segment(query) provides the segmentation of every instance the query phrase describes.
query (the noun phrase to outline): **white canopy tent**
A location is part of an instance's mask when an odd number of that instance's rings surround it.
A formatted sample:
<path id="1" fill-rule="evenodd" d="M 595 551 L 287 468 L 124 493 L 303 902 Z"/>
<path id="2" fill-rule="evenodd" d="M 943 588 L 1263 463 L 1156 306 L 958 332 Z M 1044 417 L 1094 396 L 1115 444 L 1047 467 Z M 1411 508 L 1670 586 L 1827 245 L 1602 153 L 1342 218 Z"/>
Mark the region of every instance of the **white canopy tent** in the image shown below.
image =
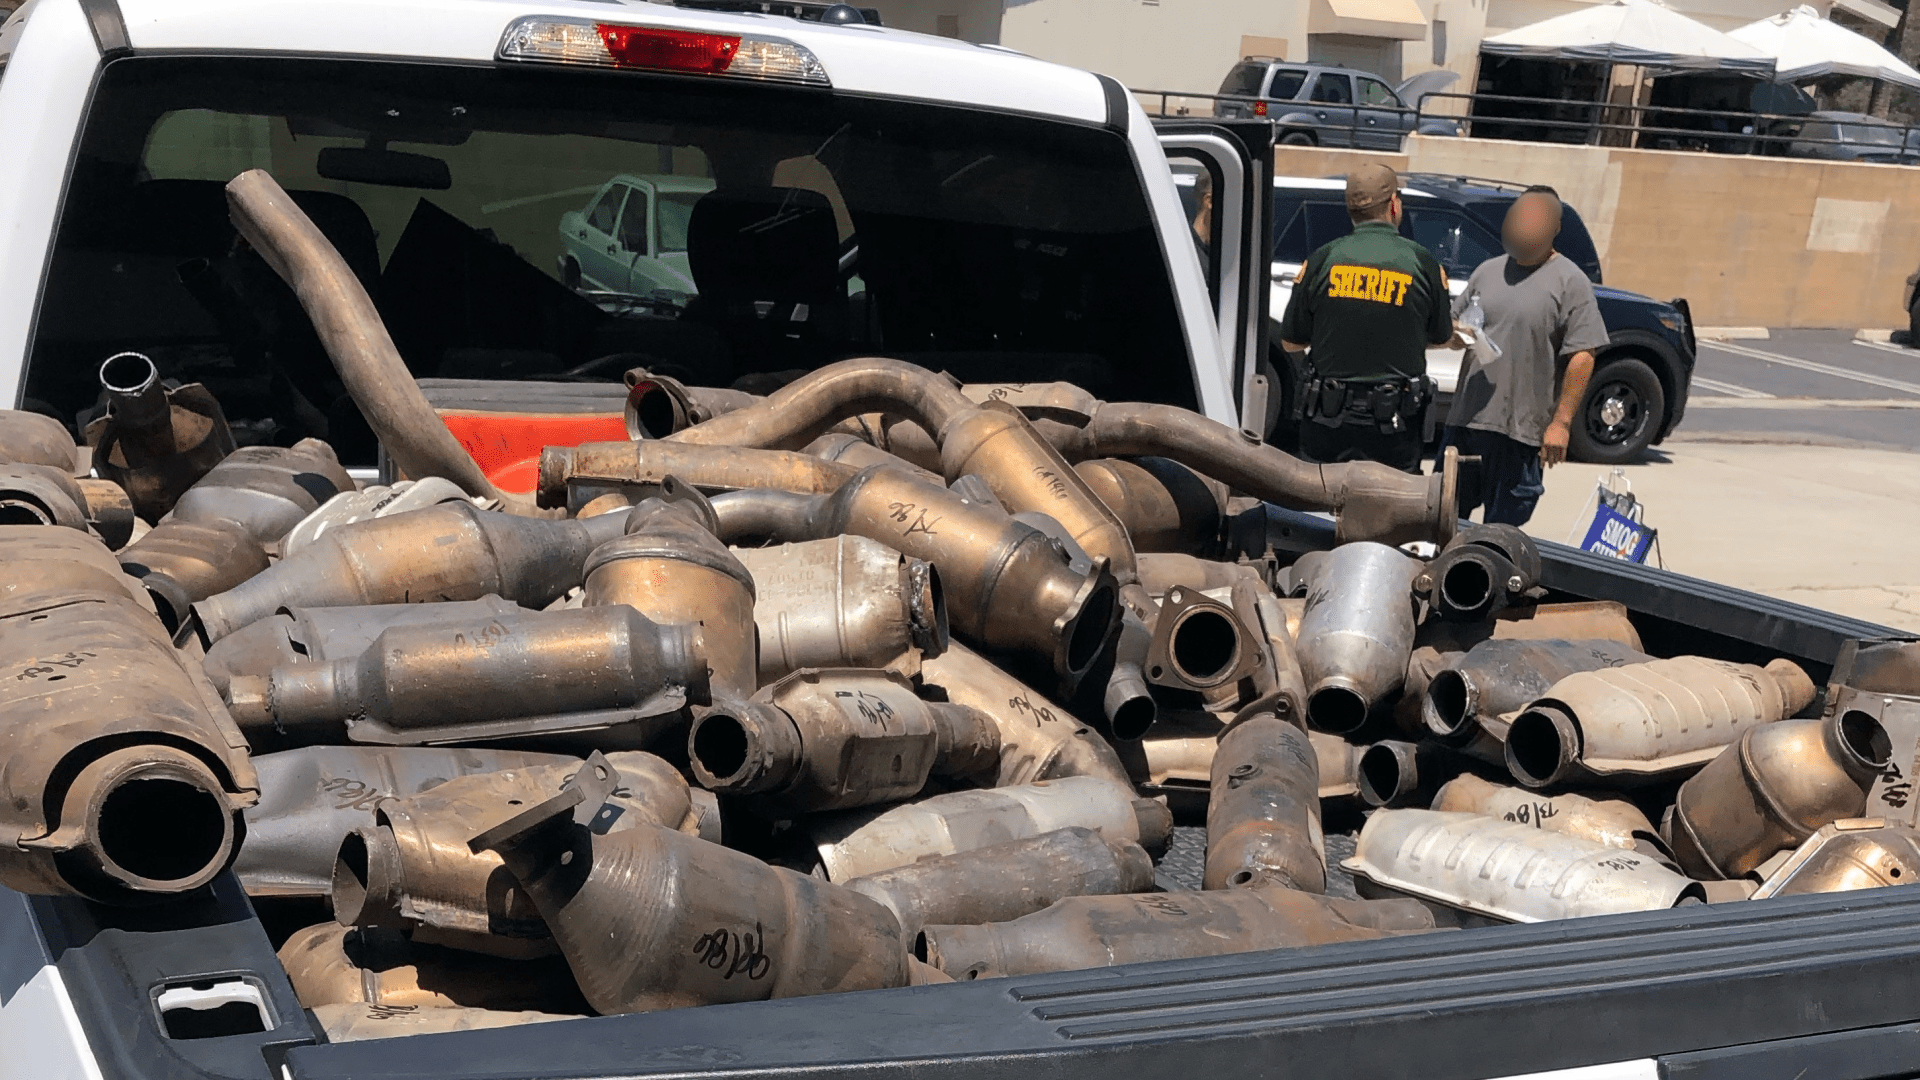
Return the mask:
<path id="1" fill-rule="evenodd" d="M 1613 0 L 1486 38 L 1481 44 L 1484 53 L 1502 56 L 1596 62 L 1680 71 L 1717 70 L 1771 76 L 1775 59 L 1750 43 L 1736 39 L 1651 0 Z"/>
<path id="2" fill-rule="evenodd" d="M 1868 38 L 1821 17 L 1814 8 L 1802 5 L 1780 14 L 1736 29 L 1728 35 L 1776 59 L 1775 82 L 1795 83 L 1830 75 L 1856 76 L 1920 88 L 1920 73 L 1882 46 Z"/>

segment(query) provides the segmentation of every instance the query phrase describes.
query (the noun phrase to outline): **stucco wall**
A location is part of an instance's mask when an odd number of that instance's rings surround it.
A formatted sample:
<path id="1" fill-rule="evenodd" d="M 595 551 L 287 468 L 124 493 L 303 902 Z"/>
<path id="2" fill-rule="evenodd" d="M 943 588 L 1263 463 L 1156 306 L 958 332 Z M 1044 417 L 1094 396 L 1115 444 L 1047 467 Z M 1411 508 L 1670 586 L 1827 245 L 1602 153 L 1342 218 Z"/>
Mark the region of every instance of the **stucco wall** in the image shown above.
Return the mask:
<path id="1" fill-rule="evenodd" d="M 1415 172 L 1438 172 L 1554 186 L 1580 212 L 1594 235 L 1608 283 L 1661 298 L 1685 296 L 1699 324 L 1850 328 L 1903 326 L 1903 280 L 1920 262 L 1920 170 L 1910 167 L 1481 140 L 1412 137 L 1400 156 L 1320 149 L 1279 148 L 1275 171 L 1285 175 L 1325 176 L 1343 173 L 1361 161 L 1376 159 Z"/>
<path id="2" fill-rule="evenodd" d="M 1133 0 L 1008 0 L 1000 22 L 1000 43 L 1035 57 L 1106 74 L 1130 87 L 1213 93 L 1242 54 L 1243 36 L 1285 40 L 1289 57 L 1305 60 L 1307 2 L 1274 3 L 1269 0 L 1161 0 L 1156 4 Z"/>

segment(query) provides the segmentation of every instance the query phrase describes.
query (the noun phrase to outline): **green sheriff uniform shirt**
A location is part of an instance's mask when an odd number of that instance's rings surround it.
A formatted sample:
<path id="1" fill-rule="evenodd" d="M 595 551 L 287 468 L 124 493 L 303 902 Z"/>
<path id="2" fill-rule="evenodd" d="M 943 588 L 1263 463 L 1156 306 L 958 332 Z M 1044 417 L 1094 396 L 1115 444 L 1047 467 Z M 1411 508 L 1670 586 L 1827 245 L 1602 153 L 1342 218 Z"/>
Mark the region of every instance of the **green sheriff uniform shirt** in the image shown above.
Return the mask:
<path id="1" fill-rule="evenodd" d="M 1311 361 L 1320 378 L 1362 381 L 1425 375 L 1427 346 L 1445 344 L 1453 335 L 1447 282 L 1441 268 L 1428 249 L 1402 235 L 1388 222 L 1375 221 L 1358 224 L 1351 234 L 1326 244 L 1308 257 L 1295 281 L 1280 331 L 1284 341 L 1309 344 Z"/>

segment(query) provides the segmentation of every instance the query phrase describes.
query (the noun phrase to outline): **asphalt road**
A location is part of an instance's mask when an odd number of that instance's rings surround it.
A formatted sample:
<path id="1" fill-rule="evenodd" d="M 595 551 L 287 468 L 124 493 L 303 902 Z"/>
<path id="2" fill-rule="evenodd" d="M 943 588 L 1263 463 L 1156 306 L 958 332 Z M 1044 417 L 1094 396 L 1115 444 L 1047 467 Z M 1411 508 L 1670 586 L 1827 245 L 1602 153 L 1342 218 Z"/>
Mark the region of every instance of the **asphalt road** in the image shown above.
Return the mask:
<path id="1" fill-rule="evenodd" d="M 1701 341 L 1688 409 L 1682 423 L 1670 438 L 1875 447 L 1920 453 L 1920 352 L 1898 345 L 1855 340 L 1850 330 L 1776 330 L 1765 340 Z"/>

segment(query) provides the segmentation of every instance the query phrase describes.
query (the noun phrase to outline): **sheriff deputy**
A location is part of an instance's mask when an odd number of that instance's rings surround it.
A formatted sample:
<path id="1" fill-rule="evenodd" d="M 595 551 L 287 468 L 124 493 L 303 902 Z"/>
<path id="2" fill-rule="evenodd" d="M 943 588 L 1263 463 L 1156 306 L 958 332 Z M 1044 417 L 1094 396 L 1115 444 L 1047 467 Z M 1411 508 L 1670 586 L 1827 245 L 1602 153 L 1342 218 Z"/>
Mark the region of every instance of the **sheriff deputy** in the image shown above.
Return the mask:
<path id="1" fill-rule="evenodd" d="M 1300 269 L 1281 327 L 1282 346 L 1290 355 L 1296 375 L 1295 409 L 1300 456 L 1316 463 L 1334 463 L 1359 459 L 1375 460 L 1409 472 L 1420 473 L 1424 412 L 1433 395 L 1426 371 L 1425 349 L 1452 341 L 1453 329 L 1446 276 L 1431 252 L 1398 232 L 1402 214 L 1398 175 L 1385 165 L 1366 163 L 1346 176 L 1345 200 L 1354 231 L 1314 251 Z"/>

